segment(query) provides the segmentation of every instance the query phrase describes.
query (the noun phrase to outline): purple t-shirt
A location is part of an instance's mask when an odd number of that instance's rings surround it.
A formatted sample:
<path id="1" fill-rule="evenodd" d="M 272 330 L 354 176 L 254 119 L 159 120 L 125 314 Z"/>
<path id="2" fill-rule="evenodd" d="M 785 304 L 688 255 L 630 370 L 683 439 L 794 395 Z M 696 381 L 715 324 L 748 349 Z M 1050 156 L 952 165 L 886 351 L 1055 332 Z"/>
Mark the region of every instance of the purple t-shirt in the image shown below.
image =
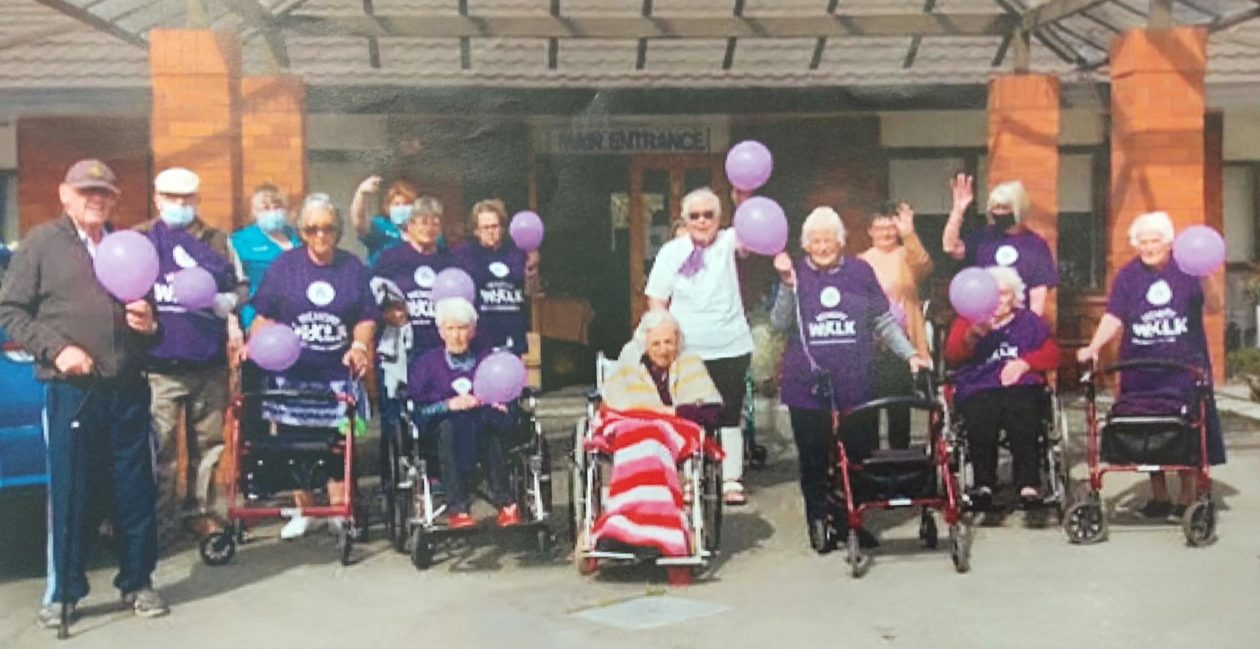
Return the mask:
<path id="1" fill-rule="evenodd" d="M 1019 233 L 1011 235 L 999 230 L 994 225 L 988 225 L 971 233 L 964 241 L 968 263 L 981 267 L 994 266 L 1013 267 L 1025 284 L 1024 305 L 1030 306 L 1029 294 L 1032 289 L 1040 286 L 1055 287 L 1059 285 L 1060 278 L 1057 266 L 1046 241 L 1036 233 L 1026 229 Z"/>
<path id="2" fill-rule="evenodd" d="M 818 367 L 829 372 L 836 407 L 843 410 L 871 400 L 875 395 L 876 319 L 889 311 L 889 303 L 870 265 L 864 260 L 854 257 L 844 257 L 836 268 L 826 271 L 818 270 L 803 259 L 795 261 L 799 321 L 789 333 L 783 361 L 784 372 L 781 387 L 781 402 L 788 406 L 826 411 L 830 405 L 819 400 L 814 391 L 815 379 L 801 339 L 803 333 L 811 355 Z"/>
<path id="3" fill-rule="evenodd" d="M 470 394 L 472 390 L 472 382 L 475 371 L 475 364 L 465 369 L 453 368 L 448 361 L 445 346 L 429 350 L 410 363 L 408 374 L 408 392 L 417 405 L 424 406 L 440 401 L 445 401 L 458 395 Z M 478 364 L 489 352 L 472 349 L 471 353 L 475 355 Z"/>
<path id="4" fill-rule="evenodd" d="M 1119 319 L 1123 325 L 1118 358 L 1122 361 L 1148 358 L 1176 361 L 1204 369 L 1210 378 L 1211 370 L 1203 324 L 1204 295 L 1201 280 L 1184 273 L 1171 259 L 1160 268 L 1150 268 L 1135 258 L 1119 270 L 1114 280 L 1106 312 Z M 1122 373 L 1121 383 L 1124 393 L 1177 391 L 1184 393 L 1193 386 L 1193 379 L 1185 373 L 1166 370 L 1135 370 Z"/>
<path id="5" fill-rule="evenodd" d="M 399 289 L 406 303 L 413 338 L 410 356 L 415 358 L 431 349 L 443 346 L 435 323 L 435 305 L 432 299 L 432 288 L 438 273 L 456 263 L 448 253 L 438 251 L 431 254 L 421 253 L 410 244 L 393 246 L 380 253 L 373 270 L 373 276 L 389 280 Z"/>
<path id="6" fill-rule="evenodd" d="M 524 286 L 525 278 L 526 254 L 506 241 L 497 249 L 488 249 L 475 242 L 457 248 L 454 253 L 458 263 L 473 279 L 477 292 L 476 307 L 479 317 L 477 327 L 478 337 L 483 337 L 490 347 L 509 347 L 514 354 L 521 355 L 527 351 Z"/>
<path id="7" fill-rule="evenodd" d="M 232 291 L 236 283 L 235 273 L 230 262 L 208 245 L 184 229 L 172 228 L 159 220 L 146 234 L 158 252 L 160 272 L 153 288 L 158 320 L 162 334 L 159 341 L 149 351 L 150 358 L 160 361 L 184 361 L 198 363 L 224 362 L 226 358 L 226 323 L 209 308 L 191 311 L 178 302 L 171 284 L 174 275 L 183 269 L 201 267 L 215 278 L 217 292 Z"/>
<path id="8" fill-rule="evenodd" d="M 297 362 L 283 375 L 299 381 L 328 381 L 346 378 L 348 371 L 342 363 L 342 358 L 353 342 L 353 329 L 359 322 L 377 319 L 378 313 L 369 285 L 369 272 L 359 259 L 344 250 L 337 250 L 331 264 L 323 267 L 312 261 L 305 246 L 283 252 L 269 268 L 251 302 L 257 315 L 290 326 L 302 341 L 302 352 Z"/>
<path id="9" fill-rule="evenodd" d="M 972 359 L 960 367 L 955 374 L 955 400 L 960 404 L 978 393 L 1001 388 L 1000 373 L 1007 362 L 1018 358 L 1041 347 L 1050 336 L 1049 326 L 1029 309 L 1019 309 L 1008 323 L 999 328 L 992 330 L 980 339 L 974 347 Z M 1040 374 L 1028 371 L 1013 385 L 1020 386 L 1038 385 L 1044 382 Z"/>

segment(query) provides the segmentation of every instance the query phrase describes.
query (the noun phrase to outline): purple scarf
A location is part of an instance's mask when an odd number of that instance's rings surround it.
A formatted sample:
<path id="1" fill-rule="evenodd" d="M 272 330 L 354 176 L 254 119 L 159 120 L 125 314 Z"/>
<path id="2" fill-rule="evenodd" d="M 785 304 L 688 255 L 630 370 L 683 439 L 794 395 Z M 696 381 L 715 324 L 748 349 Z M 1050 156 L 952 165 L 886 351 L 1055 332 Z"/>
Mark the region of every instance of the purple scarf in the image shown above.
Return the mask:
<path id="1" fill-rule="evenodd" d="M 689 256 L 680 267 L 678 272 L 684 277 L 690 278 L 700 272 L 704 267 L 704 254 L 707 248 L 714 242 L 712 241 L 702 244 L 692 239 L 693 249 Z"/>

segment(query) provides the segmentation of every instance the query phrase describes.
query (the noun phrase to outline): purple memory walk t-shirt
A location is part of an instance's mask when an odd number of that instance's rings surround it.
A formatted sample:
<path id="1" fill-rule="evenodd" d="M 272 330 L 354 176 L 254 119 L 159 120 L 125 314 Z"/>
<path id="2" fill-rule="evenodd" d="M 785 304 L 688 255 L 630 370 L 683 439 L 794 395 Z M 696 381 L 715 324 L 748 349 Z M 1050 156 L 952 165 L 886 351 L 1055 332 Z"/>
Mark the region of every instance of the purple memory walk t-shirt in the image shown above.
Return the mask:
<path id="1" fill-rule="evenodd" d="M 375 320 L 379 315 L 369 287 L 369 272 L 359 259 L 344 250 L 337 250 L 328 266 L 319 265 L 310 258 L 307 248 L 300 247 L 285 252 L 269 267 L 251 303 L 255 307 L 257 315 L 290 326 L 301 340 L 302 350 L 298 361 L 282 374 L 295 381 L 320 382 L 345 379 L 348 371 L 341 361 L 353 341 L 353 330 L 356 324 L 366 320 Z"/>
<path id="2" fill-rule="evenodd" d="M 509 347 L 514 354 L 523 355 L 527 350 L 525 307 L 526 254 L 506 240 L 496 249 L 487 249 L 475 241 L 457 249 L 454 253 L 459 264 L 472 278 L 477 291 L 476 306 L 479 317 L 477 327 L 478 337 L 490 348 Z"/>
<path id="3" fill-rule="evenodd" d="M 447 268 L 455 265 L 455 261 L 449 253 L 436 251 L 430 254 L 422 253 L 409 243 L 405 242 L 380 252 L 373 270 L 373 276 L 388 280 L 397 287 L 406 303 L 413 338 L 409 356 L 414 359 L 432 349 L 442 346 L 435 319 L 435 305 L 432 299 L 432 290 L 437 274 Z"/>
<path id="4" fill-rule="evenodd" d="M 149 352 L 150 358 L 160 361 L 184 361 L 198 363 L 224 362 L 226 358 L 226 323 L 209 308 L 190 310 L 178 302 L 171 283 L 175 274 L 184 269 L 200 267 L 209 272 L 215 281 L 217 292 L 231 291 L 237 282 L 232 264 L 207 244 L 183 229 L 169 227 L 165 222 L 159 221 L 147 233 L 159 256 L 159 275 L 152 288 L 162 334 L 158 342 Z"/>
<path id="5" fill-rule="evenodd" d="M 812 367 L 802 345 L 802 334 L 817 366 L 830 374 L 835 408 L 843 410 L 874 399 L 876 353 L 875 320 L 889 310 L 889 303 L 870 265 L 857 257 L 843 257 L 837 267 L 826 271 L 817 269 L 804 259 L 795 261 L 799 321 L 789 333 L 783 361 L 784 370 L 781 388 L 781 400 L 786 406 L 828 411 L 831 406 L 815 397 Z"/>
<path id="6" fill-rule="evenodd" d="M 1057 266 L 1046 241 L 1033 231 L 1026 229 L 1016 234 L 1007 234 L 990 224 L 968 235 L 965 241 L 966 256 L 970 264 L 981 267 L 1001 266 L 1014 268 L 1025 284 L 1024 305 L 1030 305 L 1029 295 L 1032 289 L 1040 286 L 1055 287 L 1059 285 L 1060 278 Z"/>
<path id="7" fill-rule="evenodd" d="M 1175 361 L 1203 369 L 1211 377 L 1211 370 L 1203 324 L 1204 295 L 1201 280 L 1184 273 L 1170 258 L 1159 268 L 1148 267 L 1137 257 L 1119 270 L 1114 280 L 1106 311 L 1123 323 L 1118 359 L 1122 361 L 1141 359 L 1158 359 Z M 1121 387 L 1126 394 L 1156 392 L 1175 392 L 1185 396 L 1193 386 L 1193 380 L 1187 373 L 1168 370 L 1135 370 L 1122 372 Z"/>
<path id="8" fill-rule="evenodd" d="M 992 330 L 977 341 L 973 351 L 973 359 L 960 367 L 955 374 L 955 399 L 960 404 L 978 393 L 1001 388 L 1000 373 L 1007 362 L 1016 359 L 1041 347 L 1050 336 L 1049 326 L 1029 309 L 1018 309 L 1010 321 L 999 328 Z M 1039 373 L 1027 372 L 1014 385 L 1020 386 L 1037 385 L 1044 382 Z"/>
<path id="9" fill-rule="evenodd" d="M 423 406 L 439 401 L 445 401 L 458 395 L 471 394 L 476 363 L 467 369 L 453 369 L 448 362 L 445 347 L 428 350 L 409 365 L 408 392 L 417 405 Z M 475 355 L 478 364 L 488 354 L 486 350 L 478 351 L 474 349 L 470 351 Z"/>

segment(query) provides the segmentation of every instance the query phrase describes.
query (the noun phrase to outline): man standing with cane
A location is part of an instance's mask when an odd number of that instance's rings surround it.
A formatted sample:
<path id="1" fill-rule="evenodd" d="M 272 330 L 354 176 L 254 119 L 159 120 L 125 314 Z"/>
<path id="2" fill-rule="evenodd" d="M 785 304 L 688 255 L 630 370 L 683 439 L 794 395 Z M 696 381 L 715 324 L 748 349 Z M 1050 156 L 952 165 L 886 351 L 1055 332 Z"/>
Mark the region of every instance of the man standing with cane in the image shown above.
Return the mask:
<path id="1" fill-rule="evenodd" d="M 118 546 L 119 572 L 114 582 L 126 604 L 139 616 L 156 617 L 169 611 L 150 583 L 157 556 L 155 494 L 149 408 L 151 391 L 142 371 L 147 351 L 159 333 L 152 306 L 143 299 L 121 304 L 94 278 L 93 257 L 106 232 L 119 194 L 114 173 L 99 160 L 84 160 L 72 165 L 59 189 L 63 215 L 32 230 L 14 256 L 0 295 L 0 327 L 37 358 L 39 378 L 46 383 L 45 435 L 48 442 L 50 518 L 48 584 L 38 619 L 42 626 L 61 629 L 76 616 L 76 603 L 89 592 L 84 563 L 90 501 L 108 485 Z"/>

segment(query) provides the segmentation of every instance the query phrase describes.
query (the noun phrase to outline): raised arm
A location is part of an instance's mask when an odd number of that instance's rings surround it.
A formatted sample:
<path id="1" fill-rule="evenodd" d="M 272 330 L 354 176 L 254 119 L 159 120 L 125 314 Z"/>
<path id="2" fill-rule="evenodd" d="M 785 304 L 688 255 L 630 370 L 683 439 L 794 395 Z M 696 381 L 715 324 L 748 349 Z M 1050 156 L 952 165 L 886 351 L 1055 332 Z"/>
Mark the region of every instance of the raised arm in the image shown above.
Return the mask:
<path id="1" fill-rule="evenodd" d="M 370 176 L 359 185 L 352 199 L 350 207 L 351 219 L 356 230 L 360 236 L 366 236 L 370 230 L 370 220 L 367 203 L 369 194 L 373 196 L 379 193 L 380 185 L 382 180 L 380 176 Z"/>
<path id="2" fill-rule="evenodd" d="M 964 258 L 966 252 L 965 245 L 961 237 L 961 230 L 966 210 L 974 199 L 974 177 L 960 173 L 951 178 L 950 185 L 953 200 L 951 210 L 943 232 L 942 245 L 945 252 L 955 258 L 960 260 Z"/>

